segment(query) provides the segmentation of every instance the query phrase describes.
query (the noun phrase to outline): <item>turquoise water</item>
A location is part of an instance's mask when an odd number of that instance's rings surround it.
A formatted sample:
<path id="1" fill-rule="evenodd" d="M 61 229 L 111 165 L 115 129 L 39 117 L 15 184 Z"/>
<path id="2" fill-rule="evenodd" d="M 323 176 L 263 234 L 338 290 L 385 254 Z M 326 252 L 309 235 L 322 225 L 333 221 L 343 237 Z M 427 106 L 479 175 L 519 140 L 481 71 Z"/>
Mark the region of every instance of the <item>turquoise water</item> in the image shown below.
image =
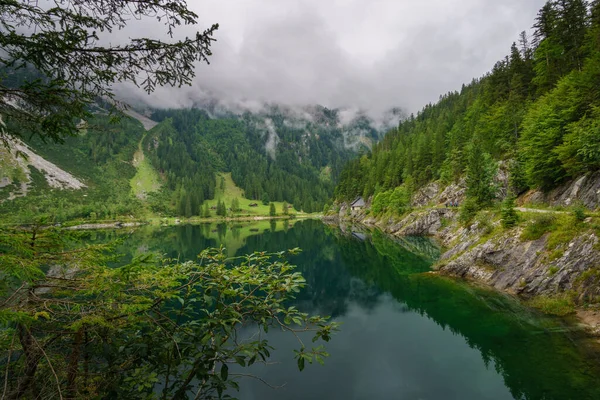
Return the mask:
<path id="1" fill-rule="evenodd" d="M 434 243 L 424 238 L 391 239 L 379 233 L 360 234 L 344 233 L 315 221 L 303 221 L 291 226 L 269 224 L 252 227 L 241 225 L 186 226 L 141 229 L 129 233 L 122 248 L 126 256 L 152 251 L 174 258 L 191 260 L 204 248 L 224 244 L 235 255 L 261 250 L 276 251 L 297 247 L 304 251 L 290 260 L 306 278 L 308 284 L 294 302 L 303 311 L 331 316 L 344 325 L 327 346 L 330 355 L 324 366 L 310 365 L 302 372 L 298 372 L 291 349 L 297 347 L 293 338 L 278 332 L 269 332 L 269 340 L 277 350 L 272 354 L 271 365 L 259 365 L 247 372 L 259 376 L 274 386 L 284 386 L 275 390 L 254 379 L 242 380 L 240 393 L 231 393 L 241 399 L 583 399 L 600 399 L 600 363 L 583 345 L 584 335 L 564 324 L 562 320 L 544 316 L 525 308 L 513 298 L 428 273 L 440 251 Z M 104 240 L 117 234 L 95 233 L 96 239 Z"/>

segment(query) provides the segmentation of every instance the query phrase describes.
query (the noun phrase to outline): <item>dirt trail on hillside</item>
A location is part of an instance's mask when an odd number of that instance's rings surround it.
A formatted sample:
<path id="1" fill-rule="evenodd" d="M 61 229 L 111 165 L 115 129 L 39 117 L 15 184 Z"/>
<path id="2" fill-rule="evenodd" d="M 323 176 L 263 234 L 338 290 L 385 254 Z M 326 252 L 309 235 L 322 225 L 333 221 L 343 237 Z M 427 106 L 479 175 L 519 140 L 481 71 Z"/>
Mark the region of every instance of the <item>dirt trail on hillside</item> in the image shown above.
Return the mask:
<path id="1" fill-rule="evenodd" d="M 542 213 L 562 214 L 566 214 L 568 212 L 551 210 L 541 209 L 530 208 L 520 207 L 516 207 L 515 210 L 522 212 Z"/>

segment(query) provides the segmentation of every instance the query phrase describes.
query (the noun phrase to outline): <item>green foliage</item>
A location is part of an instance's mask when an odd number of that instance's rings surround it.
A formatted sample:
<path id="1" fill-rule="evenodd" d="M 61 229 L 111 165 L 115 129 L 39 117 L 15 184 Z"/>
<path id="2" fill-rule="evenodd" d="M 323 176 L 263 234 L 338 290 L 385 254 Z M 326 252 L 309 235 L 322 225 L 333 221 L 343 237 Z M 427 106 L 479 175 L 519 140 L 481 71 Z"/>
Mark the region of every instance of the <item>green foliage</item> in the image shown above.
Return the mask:
<path id="1" fill-rule="evenodd" d="M 148 211 L 140 199 L 132 196 L 130 182 L 136 173 L 136 168 L 130 164 L 145 131 L 139 122 L 128 119 L 123 119 L 113 124 L 108 117 L 98 115 L 88 121 L 86 134 L 66 138 L 64 145 L 42 142 L 34 138 L 28 144 L 41 156 L 76 176 L 86 184 L 87 188 L 80 190 L 53 190 L 49 187 L 43 174 L 36 170 L 32 170 L 32 183 L 26 197 L 22 197 L 0 204 L 0 213 L 3 217 L 3 222 L 26 223 L 31 215 L 44 216 L 54 223 L 63 223 L 70 220 L 89 219 L 95 214 L 97 221 L 120 219 L 143 218 Z M 166 196 L 162 191 L 148 196 L 148 208 L 164 213 L 173 213 L 170 196 Z"/>
<path id="2" fill-rule="evenodd" d="M 540 187 L 545 190 L 551 189 L 564 180 L 567 175 L 563 165 L 560 161 L 556 148 L 561 145 L 566 131 L 566 126 L 576 118 L 581 95 L 574 85 L 574 75 L 570 75 L 559 83 L 557 88 L 543 97 L 530 108 L 523 122 L 523 134 L 520 140 L 520 151 L 525 162 L 526 175 L 531 185 Z"/>
<path id="3" fill-rule="evenodd" d="M 566 294 L 564 295 L 555 297 L 543 296 L 537 296 L 532 300 L 528 303 L 533 307 L 536 308 L 545 313 L 548 314 L 560 316 L 564 316 L 575 312 L 575 306 L 574 302 L 571 297 Z"/>
<path id="4" fill-rule="evenodd" d="M 567 172 L 571 176 L 576 176 L 585 173 L 590 170 L 595 170 L 600 169 L 600 109 L 595 107 L 590 117 L 585 116 L 580 120 L 566 127 L 566 132 L 562 144 L 556 148 L 557 155 Z"/>
<path id="5" fill-rule="evenodd" d="M 511 228 L 517 225 L 519 221 L 519 217 L 515 209 L 515 198 L 509 195 L 505 199 L 502 203 L 501 208 L 501 217 L 502 217 L 501 221 L 504 228 Z"/>
<path id="6" fill-rule="evenodd" d="M 129 82 L 151 93 L 159 85 L 181 86 L 192 83 L 196 61 L 207 62 L 217 24 L 203 32 L 197 32 L 181 40 L 165 41 L 141 37 L 132 37 L 112 46 L 105 33 L 125 27 L 131 15 L 143 20 L 159 19 L 164 24 L 166 33 L 173 36 L 178 25 L 195 25 L 199 16 L 187 8 L 184 2 L 170 0 L 153 2 L 88 0 L 73 7 L 65 2 L 59 2 L 49 7 L 40 6 L 36 3 L 13 1 L 5 2 L 0 10 L 0 19 L 5 22 L 0 40 L 3 52 L 0 58 L 0 94 L 3 118 L 2 131 L 14 136 L 37 135 L 41 138 L 56 141 L 79 134 L 77 125 L 81 119 L 87 120 L 91 115 L 89 107 L 97 98 L 114 99 L 113 88 L 115 82 Z M 18 106 L 6 97 L 9 93 L 27 107 Z M 25 31 L 20 30 L 24 26 L 30 27 Z"/>
<path id="7" fill-rule="evenodd" d="M 547 248 L 550 250 L 559 249 L 566 250 L 566 245 L 588 228 L 582 222 L 573 215 L 561 214 L 556 217 L 553 228 L 548 237 Z"/>
<path id="8" fill-rule="evenodd" d="M 551 231 L 555 228 L 556 218 L 555 216 L 549 213 L 540 213 L 533 216 L 532 220 L 528 221 L 521 235 L 521 240 L 527 241 L 536 240 L 540 238 L 545 234 Z"/>
<path id="9" fill-rule="evenodd" d="M 417 114 L 401 122 L 397 129 L 391 130 L 373 149 L 371 153 L 349 163 L 341 174 L 335 194 L 337 199 L 349 200 L 358 196 L 366 197 L 389 191 L 403 184 L 413 190 L 437 180 L 448 185 L 466 173 L 469 195 L 480 206 L 487 206 L 495 198 L 492 178 L 495 162 L 509 161 L 511 190 L 518 195 L 530 188 L 552 189 L 569 178 L 600 169 L 600 135 L 599 130 L 600 82 L 600 12 L 596 2 L 590 11 L 583 0 L 549 1 L 538 15 L 533 43 L 522 33 L 517 44 L 512 44 L 509 56 L 496 63 L 491 72 L 453 92 L 442 95 L 436 104 L 428 104 Z"/>
<path id="10" fill-rule="evenodd" d="M 550 276 L 554 276 L 559 270 L 559 268 L 555 266 L 551 266 L 548 270 L 548 275 Z"/>
<path id="11" fill-rule="evenodd" d="M 527 178 L 525 172 L 524 161 L 518 157 L 510 161 L 509 168 L 509 180 L 510 190 L 515 194 L 519 195 L 525 192 L 529 187 L 527 182 Z"/>
<path id="12" fill-rule="evenodd" d="M 493 213 L 489 211 L 483 211 L 476 214 L 475 221 L 477 223 L 478 229 L 484 236 L 490 234 L 494 231 L 493 218 Z"/>
<path id="13" fill-rule="evenodd" d="M 399 186 L 393 190 L 378 193 L 374 198 L 371 208 L 371 210 L 376 216 L 385 212 L 390 212 L 397 215 L 401 215 L 409 211 L 411 198 L 410 193 L 407 188 L 403 186 Z"/>
<path id="14" fill-rule="evenodd" d="M 203 209 L 202 216 L 204 218 L 210 218 L 211 215 L 208 203 L 209 202 L 205 202 Z"/>
<path id="15" fill-rule="evenodd" d="M 477 139 L 470 147 L 466 171 L 467 197 L 471 199 L 480 207 L 485 207 L 490 205 L 495 198 L 497 190 L 494 181 L 497 171 L 497 164 L 488 153 L 484 153 L 482 148 Z"/>
<path id="16" fill-rule="evenodd" d="M 462 204 L 460 208 L 459 219 L 462 225 L 466 227 L 470 225 L 480 209 L 480 207 L 474 198 L 467 198 Z"/>
<path id="17" fill-rule="evenodd" d="M 93 398 L 148 398 L 158 395 L 167 398 L 183 398 L 199 394 L 203 398 L 221 397 L 225 390 L 237 388 L 237 375 L 230 372 L 230 364 L 246 367 L 269 358 L 272 348 L 264 337 L 266 330 L 276 328 L 297 336 L 300 332 L 312 332 L 315 341 L 329 341 L 337 326 L 318 316 L 310 316 L 286 305 L 305 285 L 304 278 L 285 261 L 286 254 L 296 254 L 297 250 L 272 254 L 263 252 L 228 260 L 220 250 L 208 250 L 199 255 L 199 262 L 172 263 L 166 260 L 158 266 L 147 257 L 135 259 L 123 267 L 106 267 L 107 262 L 113 258 L 108 246 L 77 246 L 76 234 L 54 229 L 0 231 L 0 249 L 3 253 L 0 263 L 0 320 L 3 324 L 3 358 L 13 361 L 5 365 L 4 393 L 10 398 L 38 397 Z M 328 355 L 320 344 L 310 349 L 298 339 L 297 359 L 321 361 Z M 233 340 L 250 326 L 255 327 L 246 340 Z M 47 269 L 48 262 L 58 266 Z"/>
<path id="18" fill-rule="evenodd" d="M 268 193 L 264 192 L 266 193 L 263 193 L 261 201 L 262 201 L 263 205 L 268 205 L 270 203 L 269 198 L 269 197 Z"/>
<path id="19" fill-rule="evenodd" d="M 270 203 L 269 210 L 269 215 L 271 216 L 275 216 L 277 215 L 276 210 L 275 204 L 274 203 Z"/>
<path id="20" fill-rule="evenodd" d="M 235 212 L 239 212 L 241 210 L 239 201 L 237 197 L 236 197 L 232 200 L 231 205 L 231 211 L 235 213 Z"/>
<path id="21" fill-rule="evenodd" d="M 586 211 L 587 211 L 584 205 L 580 203 L 576 204 L 572 207 L 572 214 L 578 222 L 583 222 L 587 218 Z"/>
<path id="22" fill-rule="evenodd" d="M 339 144 L 344 140 L 337 116 L 328 117 L 310 124 L 310 132 L 319 133 L 306 138 L 306 129 L 295 128 L 286 122 L 291 118 L 284 109 L 273 107 L 261 113 L 246 113 L 241 116 L 229 114 L 211 118 L 206 111 L 194 109 L 170 110 L 155 110 L 151 118 L 161 123 L 148 134 L 144 142 L 144 149 L 156 170 L 163 172 L 171 191 L 182 185 L 189 192 L 193 189 L 202 200 L 213 199 L 220 186 L 226 186 L 223 180 L 215 181 L 214 174 L 230 173 L 234 183 L 242 189 L 245 197 L 268 206 L 270 202 L 289 202 L 298 210 L 309 212 L 321 211 L 323 205 L 331 196 L 343 164 L 356 154 L 354 150 L 347 149 Z M 277 157 L 272 157 L 265 150 L 268 136 L 265 132 L 265 119 L 270 119 L 281 140 L 273 151 Z M 332 179 L 322 179 L 322 170 L 327 170 Z"/>
<path id="23" fill-rule="evenodd" d="M 219 199 L 217 203 L 216 210 L 216 215 L 219 216 L 223 217 L 227 216 L 227 211 L 225 203 Z"/>
<path id="24" fill-rule="evenodd" d="M 374 198 L 371 209 L 374 214 L 377 215 L 383 213 L 388 207 L 390 203 L 390 199 L 392 192 L 387 191 L 378 193 Z"/>

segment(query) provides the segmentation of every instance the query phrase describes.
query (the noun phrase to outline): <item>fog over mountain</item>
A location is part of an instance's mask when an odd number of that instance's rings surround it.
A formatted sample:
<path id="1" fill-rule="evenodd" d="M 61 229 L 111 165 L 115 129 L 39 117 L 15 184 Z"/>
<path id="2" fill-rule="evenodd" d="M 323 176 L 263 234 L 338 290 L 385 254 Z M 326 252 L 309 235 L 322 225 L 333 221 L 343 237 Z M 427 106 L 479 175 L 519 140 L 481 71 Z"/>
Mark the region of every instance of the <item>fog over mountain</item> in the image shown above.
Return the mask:
<path id="1" fill-rule="evenodd" d="M 331 108 L 366 111 L 378 121 L 391 107 L 399 107 L 408 112 L 416 112 L 427 102 L 435 102 L 440 94 L 461 88 L 461 84 L 490 70 L 494 62 L 506 55 L 521 31 L 528 29 L 545 0 L 421 0 L 237 0 L 189 0 L 188 5 L 200 15 L 200 26 L 178 28 L 178 35 L 184 36 L 215 23 L 220 24 L 210 66 L 200 65 L 197 70 L 197 77 L 192 87 L 160 89 L 148 97 L 142 90 L 120 87 L 117 92 L 128 101 L 141 101 L 154 107 L 185 107 L 215 99 L 224 107 L 257 111 L 267 103 L 278 103 L 292 106 L 318 104 Z M 133 21 L 128 27 L 114 38 L 141 35 L 149 36 L 158 31 L 152 21 Z"/>

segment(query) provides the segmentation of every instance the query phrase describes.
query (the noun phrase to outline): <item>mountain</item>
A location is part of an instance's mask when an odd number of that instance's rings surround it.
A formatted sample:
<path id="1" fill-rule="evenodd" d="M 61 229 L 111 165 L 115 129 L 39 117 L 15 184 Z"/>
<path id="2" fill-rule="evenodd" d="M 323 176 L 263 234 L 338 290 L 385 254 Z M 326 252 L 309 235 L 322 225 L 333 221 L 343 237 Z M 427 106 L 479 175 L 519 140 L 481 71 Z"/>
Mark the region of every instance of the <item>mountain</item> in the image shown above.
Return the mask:
<path id="1" fill-rule="evenodd" d="M 413 192 L 437 180 L 443 187 L 466 178 L 467 194 L 472 210 L 489 205 L 495 197 L 494 176 L 499 168 L 510 175 L 510 189 L 515 196 L 531 189 L 549 191 L 565 182 L 600 169 L 600 44 L 600 1 L 589 5 L 579 0 L 550 2 L 539 12 L 532 41 L 524 31 L 519 38 L 519 45 L 513 43 L 509 55 L 496 63 L 491 72 L 456 91 L 443 95 L 438 103 L 426 105 L 421 112 L 403 121 L 398 128 L 391 130 L 366 158 L 350 162 L 342 174 L 335 195 L 339 200 L 349 200 L 358 195 L 383 200 L 395 193 Z"/>
<path id="2" fill-rule="evenodd" d="M 309 212 L 322 210 L 325 203 L 329 201 L 343 165 L 358 154 L 368 151 L 401 116 L 400 110 L 391 110 L 385 120 L 377 122 L 362 111 L 332 110 L 318 106 L 295 108 L 278 105 L 262 105 L 254 110 L 224 107 L 218 100 L 189 109 L 165 110 L 128 110 L 129 117 L 122 117 L 116 124 L 100 105 L 94 111 L 94 118 L 81 124 L 80 135 L 66 138 L 63 144 L 45 143 L 35 136 L 24 141 L 29 157 L 18 158 L 15 151 L 0 154 L 0 213 L 15 214 L 27 212 L 33 215 L 46 214 L 58 219 L 87 218 L 109 219 L 121 215 L 138 215 L 149 212 L 177 216 L 199 215 L 202 204 L 215 196 L 218 176 L 227 173 L 248 199 L 268 202 L 272 201 L 289 202 L 298 210 Z M 58 176 L 67 177 L 77 185 L 52 185 L 52 175 L 35 160 L 62 171 Z"/>
<path id="3" fill-rule="evenodd" d="M 198 214 L 198 208 L 204 200 L 214 198 L 215 172 L 230 172 L 234 182 L 243 189 L 247 198 L 267 201 L 285 201 L 293 204 L 296 209 L 311 212 L 322 210 L 324 205 L 332 196 L 334 186 L 344 164 L 361 152 L 367 152 L 381 137 L 387 126 L 381 127 L 364 113 L 352 113 L 348 110 L 332 110 L 319 106 L 294 108 L 277 105 L 263 105 L 259 111 L 239 110 L 235 112 L 215 102 L 201 105 L 203 109 L 152 110 L 151 118 L 160 124 L 148 134 L 144 142 L 144 150 L 157 170 L 166 177 L 166 183 L 170 190 L 185 193 L 177 198 L 192 204 L 192 214 Z"/>

